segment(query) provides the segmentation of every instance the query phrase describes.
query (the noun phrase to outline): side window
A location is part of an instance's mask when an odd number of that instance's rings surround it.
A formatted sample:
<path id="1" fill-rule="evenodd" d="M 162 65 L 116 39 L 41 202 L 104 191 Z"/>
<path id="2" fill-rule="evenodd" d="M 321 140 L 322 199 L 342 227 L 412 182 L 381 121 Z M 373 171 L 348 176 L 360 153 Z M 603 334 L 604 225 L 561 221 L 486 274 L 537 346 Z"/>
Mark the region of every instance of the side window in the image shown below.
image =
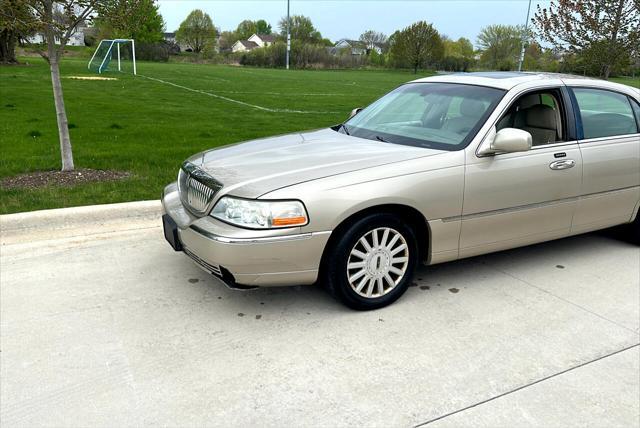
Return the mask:
<path id="1" fill-rule="evenodd" d="M 532 136 L 534 146 L 539 146 L 552 143 L 566 141 L 565 134 L 565 125 L 564 112 L 559 91 L 553 90 L 547 90 L 528 93 L 518 98 L 512 105 L 505 115 L 498 121 L 497 126 L 498 130 L 509 127 L 523 130 L 529 132 Z"/>
<path id="2" fill-rule="evenodd" d="M 625 95 L 607 90 L 586 88 L 574 88 L 573 90 L 577 101 L 582 123 L 584 139 L 597 138 L 637 133 L 638 129 L 629 99 Z"/>

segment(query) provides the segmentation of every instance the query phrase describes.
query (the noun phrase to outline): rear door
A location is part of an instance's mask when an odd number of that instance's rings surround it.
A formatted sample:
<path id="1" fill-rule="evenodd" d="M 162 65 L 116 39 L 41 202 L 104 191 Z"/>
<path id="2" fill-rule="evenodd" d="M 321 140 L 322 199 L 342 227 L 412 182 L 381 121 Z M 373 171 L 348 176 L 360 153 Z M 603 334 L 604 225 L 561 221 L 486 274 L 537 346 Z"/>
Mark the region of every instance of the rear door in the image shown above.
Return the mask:
<path id="1" fill-rule="evenodd" d="M 640 136 L 638 120 L 635 116 L 634 111 L 636 100 L 625 93 L 594 87 L 571 87 L 573 99 L 577 109 L 579 144 L 583 160 L 583 181 L 580 200 L 577 205 L 571 233 L 580 233 L 629 222 L 640 197 Z"/>

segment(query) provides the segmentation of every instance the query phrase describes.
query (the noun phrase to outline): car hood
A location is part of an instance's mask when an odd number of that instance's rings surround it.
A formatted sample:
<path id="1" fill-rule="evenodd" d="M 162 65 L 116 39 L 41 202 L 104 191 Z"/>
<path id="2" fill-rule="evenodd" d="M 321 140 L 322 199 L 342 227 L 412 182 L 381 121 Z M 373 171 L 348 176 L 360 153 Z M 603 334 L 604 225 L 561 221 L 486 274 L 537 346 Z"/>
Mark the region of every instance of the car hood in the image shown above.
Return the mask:
<path id="1" fill-rule="evenodd" d="M 193 163 L 223 184 L 222 194 L 228 194 L 248 198 L 256 198 L 273 190 L 312 180 L 416 158 L 437 155 L 445 152 L 437 150 L 387 143 L 349 136 L 329 129 L 292 134 L 256 140 L 203 152 L 189 159 Z"/>

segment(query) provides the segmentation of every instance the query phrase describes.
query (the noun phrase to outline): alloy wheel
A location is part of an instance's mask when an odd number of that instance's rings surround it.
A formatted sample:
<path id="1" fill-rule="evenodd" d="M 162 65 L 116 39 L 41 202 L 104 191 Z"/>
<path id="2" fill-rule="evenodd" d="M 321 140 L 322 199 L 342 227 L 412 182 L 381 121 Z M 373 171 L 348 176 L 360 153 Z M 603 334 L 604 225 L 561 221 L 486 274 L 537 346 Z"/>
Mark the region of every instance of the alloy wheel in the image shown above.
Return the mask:
<path id="1" fill-rule="evenodd" d="M 409 261 L 409 247 L 404 237 L 397 230 L 387 227 L 380 227 L 372 230 L 364 234 L 356 243 L 350 252 L 347 264 L 347 274 L 348 282 L 355 293 L 366 298 L 377 298 L 385 295 L 395 288 L 401 281 L 406 273 Z"/>

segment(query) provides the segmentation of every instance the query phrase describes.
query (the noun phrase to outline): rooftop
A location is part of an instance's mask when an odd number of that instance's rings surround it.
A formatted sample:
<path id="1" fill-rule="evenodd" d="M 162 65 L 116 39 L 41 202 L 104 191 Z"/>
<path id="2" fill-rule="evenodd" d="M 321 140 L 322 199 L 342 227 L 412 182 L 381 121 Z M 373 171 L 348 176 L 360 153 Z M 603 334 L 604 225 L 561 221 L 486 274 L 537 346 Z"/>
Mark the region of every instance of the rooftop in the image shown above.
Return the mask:
<path id="1" fill-rule="evenodd" d="M 256 36 L 260 38 L 263 42 L 273 42 L 276 40 L 276 36 L 272 34 L 256 34 Z"/>
<path id="2" fill-rule="evenodd" d="M 567 74 L 535 72 L 519 72 L 509 71 L 507 72 L 481 72 L 461 73 L 443 74 L 414 80 L 413 82 L 426 82 L 459 83 L 492 87 L 509 90 L 518 85 L 529 82 L 542 80 L 553 81 L 557 84 L 583 82 L 591 86 L 596 86 L 636 93 L 640 91 L 629 86 L 593 78 Z"/>
<path id="3" fill-rule="evenodd" d="M 238 40 L 238 42 L 242 44 L 245 47 L 251 49 L 258 47 L 258 44 L 252 41 L 246 40 Z"/>

